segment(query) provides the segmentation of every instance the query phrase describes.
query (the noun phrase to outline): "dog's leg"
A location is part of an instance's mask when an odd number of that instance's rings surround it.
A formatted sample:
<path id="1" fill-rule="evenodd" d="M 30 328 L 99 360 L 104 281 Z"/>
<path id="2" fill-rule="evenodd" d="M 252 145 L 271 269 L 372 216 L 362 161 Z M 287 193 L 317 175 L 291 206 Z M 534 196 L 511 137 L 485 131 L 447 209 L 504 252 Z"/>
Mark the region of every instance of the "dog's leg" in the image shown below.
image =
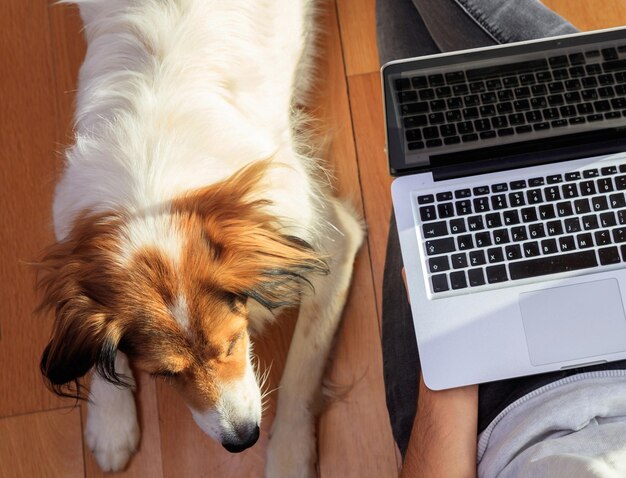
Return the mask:
<path id="1" fill-rule="evenodd" d="M 277 411 L 272 428 L 265 471 L 267 478 L 315 477 L 316 452 L 314 402 L 318 397 L 323 373 L 346 299 L 352 274 L 354 258 L 363 238 L 362 227 L 350 211 L 338 202 L 334 202 L 334 210 L 327 219 L 337 228 L 325 236 L 323 250 L 329 255 L 330 275 L 313 278 L 312 282 L 316 293 L 305 292 L 302 301 L 283 376 L 280 383 Z"/>
<path id="2" fill-rule="evenodd" d="M 140 436 L 140 432 L 133 393 L 134 385 L 134 379 L 126 357 L 123 353 L 117 352 L 115 367 L 117 373 L 124 376 L 125 380 L 131 382 L 133 388 L 119 387 L 103 379 L 98 373 L 94 373 L 91 382 L 87 421 L 85 429 L 85 436 L 87 444 L 92 451 L 99 465 L 103 471 L 118 471 L 124 469 L 131 456 L 136 450 Z"/>

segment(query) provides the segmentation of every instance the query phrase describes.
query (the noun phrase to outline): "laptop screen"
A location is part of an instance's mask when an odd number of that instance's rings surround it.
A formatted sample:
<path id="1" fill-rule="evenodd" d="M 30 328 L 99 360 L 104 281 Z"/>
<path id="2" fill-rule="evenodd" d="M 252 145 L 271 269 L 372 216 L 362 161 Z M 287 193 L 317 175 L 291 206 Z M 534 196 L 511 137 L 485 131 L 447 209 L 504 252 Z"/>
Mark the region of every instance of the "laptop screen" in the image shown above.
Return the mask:
<path id="1" fill-rule="evenodd" d="M 382 70 L 387 136 L 387 148 L 391 175 L 398 175 L 453 166 L 457 169 L 465 164 L 498 160 L 523 155 L 531 161 L 559 160 L 543 152 L 596 144 L 605 144 L 625 136 L 622 130 L 626 125 L 626 28 L 595 32 L 390 62 L 383 66 Z"/>

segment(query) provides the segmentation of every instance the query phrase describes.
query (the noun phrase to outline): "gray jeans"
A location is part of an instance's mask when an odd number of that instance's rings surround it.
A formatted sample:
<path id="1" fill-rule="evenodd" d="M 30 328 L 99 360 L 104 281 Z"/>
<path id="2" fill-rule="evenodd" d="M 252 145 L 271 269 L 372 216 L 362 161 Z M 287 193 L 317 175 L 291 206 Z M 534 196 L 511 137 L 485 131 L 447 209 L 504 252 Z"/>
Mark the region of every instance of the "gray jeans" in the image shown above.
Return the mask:
<path id="1" fill-rule="evenodd" d="M 577 32 L 573 26 L 535 0 L 377 0 L 377 29 L 380 64 L 389 60 L 558 35 Z M 382 334 L 383 362 L 387 403 L 394 436 L 403 455 L 407 447 L 415 415 L 420 364 L 410 311 L 401 275 L 402 264 L 395 221 L 392 214 L 387 250 L 383 289 L 383 317 Z M 572 374 L 581 373 L 581 368 L 485 384 L 479 387 L 478 433 L 482 431 L 506 406 L 529 392 L 546 384 Z M 626 361 L 585 369 L 584 371 L 599 369 L 626 369 Z"/>

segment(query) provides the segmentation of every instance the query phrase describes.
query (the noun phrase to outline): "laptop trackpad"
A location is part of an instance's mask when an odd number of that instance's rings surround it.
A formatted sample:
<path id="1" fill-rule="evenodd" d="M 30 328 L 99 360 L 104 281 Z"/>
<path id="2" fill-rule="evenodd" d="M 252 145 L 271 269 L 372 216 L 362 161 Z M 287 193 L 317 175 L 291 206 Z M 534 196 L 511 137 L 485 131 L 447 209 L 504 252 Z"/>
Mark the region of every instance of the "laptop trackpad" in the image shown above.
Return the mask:
<path id="1" fill-rule="evenodd" d="M 531 363 L 535 366 L 609 354 L 626 350 L 626 320 L 618 282 L 615 278 L 531 292 L 522 293 L 519 300 Z"/>

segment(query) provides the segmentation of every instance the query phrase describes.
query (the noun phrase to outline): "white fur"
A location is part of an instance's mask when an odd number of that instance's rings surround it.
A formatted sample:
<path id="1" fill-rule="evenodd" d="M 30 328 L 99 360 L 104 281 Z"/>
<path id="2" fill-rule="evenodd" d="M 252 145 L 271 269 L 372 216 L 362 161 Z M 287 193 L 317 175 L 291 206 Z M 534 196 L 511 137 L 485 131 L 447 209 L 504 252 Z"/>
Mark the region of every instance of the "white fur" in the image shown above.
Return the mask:
<path id="1" fill-rule="evenodd" d="M 67 164 L 57 188 L 54 203 L 54 221 L 57 240 L 65 239 L 78 216 L 85 212 L 121 211 L 134 216 L 126 225 L 121 239 L 120 262 L 132 257 L 133 251 L 147 245 L 157 245 L 176 265 L 183 239 L 168 216 L 170 202 L 188 191 L 222 181 L 247 164 L 268 158 L 281 167 L 271 168 L 256 195 L 272 202 L 266 209 L 279 220 L 283 230 L 304 239 L 330 258 L 331 275 L 314 278 L 315 295 L 305 292 L 279 395 L 279 403 L 270 444 L 266 473 L 270 478 L 313 476 L 315 462 L 314 401 L 350 283 L 352 263 L 363 236 L 360 223 L 345 205 L 330 197 L 316 161 L 306 155 L 306 139 L 295 133 L 303 128 L 294 105 L 302 102 L 310 82 L 312 58 L 310 52 L 313 0 L 78 0 L 89 49 L 80 73 L 77 101 L 75 143 L 66 153 Z M 135 413 L 127 395 L 96 377 L 92 389 L 93 399 L 86 434 L 103 470 L 123 468 L 138 439 Z M 212 412 L 194 412 L 194 417 L 204 431 L 218 439 L 240 420 L 260 420 L 260 394 L 251 363 L 242 383 L 225 384 L 220 405 Z M 250 327 L 259 331 L 262 321 L 273 317 L 254 306 Z M 184 327 L 183 305 L 174 313 Z"/>

